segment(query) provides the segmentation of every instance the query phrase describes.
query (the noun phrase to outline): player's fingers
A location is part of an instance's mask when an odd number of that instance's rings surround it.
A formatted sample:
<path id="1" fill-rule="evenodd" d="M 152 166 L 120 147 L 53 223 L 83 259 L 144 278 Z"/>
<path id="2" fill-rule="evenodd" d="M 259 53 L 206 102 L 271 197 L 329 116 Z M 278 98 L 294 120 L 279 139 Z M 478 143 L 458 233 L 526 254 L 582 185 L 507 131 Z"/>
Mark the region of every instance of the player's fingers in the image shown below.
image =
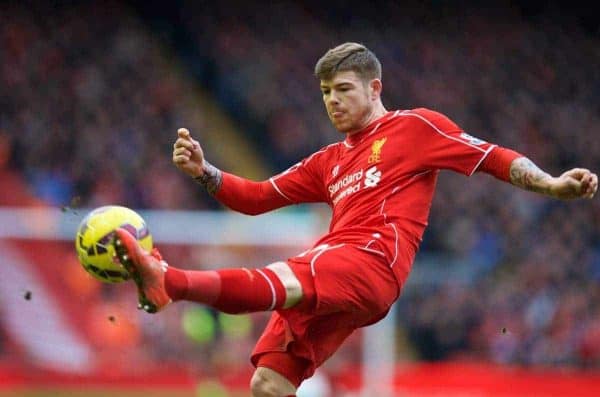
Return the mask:
<path id="1" fill-rule="evenodd" d="M 592 188 L 593 178 L 593 176 L 590 172 L 589 174 L 585 176 L 585 184 L 584 182 L 586 193 L 591 192 Z"/>
<path id="2" fill-rule="evenodd" d="M 591 198 L 596 191 L 597 189 L 598 180 L 597 179 L 597 175 L 590 172 L 586 175 L 585 175 L 584 179 L 585 193 Z"/>
<path id="3" fill-rule="evenodd" d="M 590 181 L 588 186 L 587 193 L 589 196 L 589 198 L 593 198 L 598 188 L 598 178 L 596 174 L 591 174 L 590 177 Z"/>
<path id="4" fill-rule="evenodd" d="M 595 176 L 594 174 L 590 173 L 588 176 L 588 185 L 590 186 L 594 184 Z"/>
<path id="5" fill-rule="evenodd" d="M 193 144 L 192 143 L 189 139 L 179 138 L 178 138 L 175 143 L 174 146 L 182 146 L 186 147 L 191 148 Z"/>
<path id="6" fill-rule="evenodd" d="M 583 168 L 574 168 L 566 172 L 567 175 L 581 181 L 584 176 L 590 173 L 590 170 Z"/>
<path id="7" fill-rule="evenodd" d="M 586 198 L 590 198 L 592 193 L 592 190 L 590 186 L 586 186 L 585 189 L 582 189 L 581 194 L 582 196 Z"/>
<path id="8" fill-rule="evenodd" d="M 179 137 L 183 139 L 190 139 L 190 133 L 188 129 L 184 128 L 179 128 L 177 132 Z"/>
<path id="9" fill-rule="evenodd" d="M 173 155 L 176 156 L 186 156 L 189 160 L 189 158 L 191 155 L 191 151 L 190 151 L 184 147 L 178 147 L 173 151 Z"/>
<path id="10" fill-rule="evenodd" d="M 196 151 L 200 149 L 201 148 L 199 142 L 195 140 L 192 138 L 186 139 L 182 138 L 178 138 L 174 144 L 173 147 L 175 148 L 180 147 L 184 147 L 191 151 Z"/>
<path id="11" fill-rule="evenodd" d="M 584 194 L 586 192 L 591 182 L 591 175 L 588 171 L 588 173 L 584 173 L 581 175 L 579 180 L 581 185 L 581 190 Z"/>
<path id="12" fill-rule="evenodd" d="M 184 139 L 182 138 L 178 138 L 174 144 L 174 149 L 176 149 L 180 147 L 183 147 L 191 151 L 194 150 L 194 146 L 192 142 L 189 140 Z"/>
<path id="13" fill-rule="evenodd" d="M 179 155 L 175 156 L 174 154 L 172 162 L 176 164 L 177 165 L 182 165 L 187 163 L 188 161 L 189 163 L 189 157 L 187 156 Z"/>
<path id="14" fill-rule="evenodd" d="M 197 150 L 201 147 L 200 146 L 198 142 L 192 138 L 190 132 L 185 128 L 181 128 L 178 130 L 178 134 L 179 138 L 185 140 L 183 141 L 191 142 L 192 146 L 189 150 Z"/>

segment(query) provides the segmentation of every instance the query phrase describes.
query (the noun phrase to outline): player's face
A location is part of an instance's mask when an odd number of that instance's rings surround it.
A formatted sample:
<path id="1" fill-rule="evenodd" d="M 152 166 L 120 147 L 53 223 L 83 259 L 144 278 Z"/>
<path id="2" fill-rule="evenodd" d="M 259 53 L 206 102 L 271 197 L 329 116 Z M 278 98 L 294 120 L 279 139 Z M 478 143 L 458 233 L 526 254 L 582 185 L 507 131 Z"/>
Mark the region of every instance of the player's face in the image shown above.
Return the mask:
<path id="1" fill-rule="evenodd" d="M 345 133 L 349 133 L 360 130 L 368 124 L 371 115 L 373 111 L 374 103 L 372 99 L 372 88 L 369 83 L 365 82 L 353 71 L 344 71 L 336 73 L 330 80 L 321 80 L 321 90 L 328 115 L 335 128 L 339 131 Z"/>

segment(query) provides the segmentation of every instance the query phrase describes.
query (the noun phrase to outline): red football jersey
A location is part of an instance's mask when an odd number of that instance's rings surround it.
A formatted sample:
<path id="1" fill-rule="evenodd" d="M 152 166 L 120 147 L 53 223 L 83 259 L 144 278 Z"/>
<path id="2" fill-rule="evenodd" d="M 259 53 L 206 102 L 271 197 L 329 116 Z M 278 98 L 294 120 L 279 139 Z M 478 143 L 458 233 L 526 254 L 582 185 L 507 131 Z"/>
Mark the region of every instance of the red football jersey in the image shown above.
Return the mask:
<path id="1" fill-rule="evenodd" d="M 332 246 L 341 243 L 349 243 L 386 258 L 401 285 L 406 279 L 426 226 L 439 170 L 448 169 L 468 175 L 472 175 L 484 159 L 497 146 L 471 136 L 442 114 L 426 109 L 421 109 L 391 111 L 362 130 L 347 137 L 344 141 L 329 145 L 278 175 L 270 178 L 270 182 L 281 196 L 293 203 L 316 202 L 327 202 L 333 211 L 329 232 L 314 245 Z"/>

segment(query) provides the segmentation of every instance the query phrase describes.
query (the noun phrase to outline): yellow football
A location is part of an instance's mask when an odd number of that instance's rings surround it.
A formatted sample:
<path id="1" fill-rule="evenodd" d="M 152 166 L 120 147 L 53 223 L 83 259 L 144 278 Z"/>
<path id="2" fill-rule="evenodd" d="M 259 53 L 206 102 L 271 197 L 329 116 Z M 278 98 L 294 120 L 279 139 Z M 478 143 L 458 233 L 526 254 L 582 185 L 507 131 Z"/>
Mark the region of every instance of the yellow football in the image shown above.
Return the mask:
<path id="1" fill-rule="evenodd" d="M 113 244 L 114 233 L 117 228 L 124 228 L 137 238 L 143 248 L 149 252 L 152 248 L 152 237 L 144 219 L 135 211 L 123 206 L 110 205 L 97 208 L 92 211 L 83 219 L 78 227 L 75 244 L 77 254 L 80 262 L 87 272 L 102 282 L 111 283 L 116 283 L 124 281 L 130 278 L 129 274 L 117 258 Z"/>

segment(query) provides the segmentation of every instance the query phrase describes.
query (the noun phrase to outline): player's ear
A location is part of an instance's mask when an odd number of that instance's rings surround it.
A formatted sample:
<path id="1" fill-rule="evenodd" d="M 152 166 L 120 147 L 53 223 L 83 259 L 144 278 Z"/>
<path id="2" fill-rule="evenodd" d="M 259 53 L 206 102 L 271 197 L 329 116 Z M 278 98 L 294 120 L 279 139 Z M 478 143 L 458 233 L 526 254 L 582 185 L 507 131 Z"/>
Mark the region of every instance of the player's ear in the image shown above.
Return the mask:
<path id="1" fill-rule="evenodd" d="M 381 96 L 382 88 L 382 83 L 380 79 L 372 79 L 369 84 L 369 86 L 370 96 L 372 100 L 376 100 Z"/>

